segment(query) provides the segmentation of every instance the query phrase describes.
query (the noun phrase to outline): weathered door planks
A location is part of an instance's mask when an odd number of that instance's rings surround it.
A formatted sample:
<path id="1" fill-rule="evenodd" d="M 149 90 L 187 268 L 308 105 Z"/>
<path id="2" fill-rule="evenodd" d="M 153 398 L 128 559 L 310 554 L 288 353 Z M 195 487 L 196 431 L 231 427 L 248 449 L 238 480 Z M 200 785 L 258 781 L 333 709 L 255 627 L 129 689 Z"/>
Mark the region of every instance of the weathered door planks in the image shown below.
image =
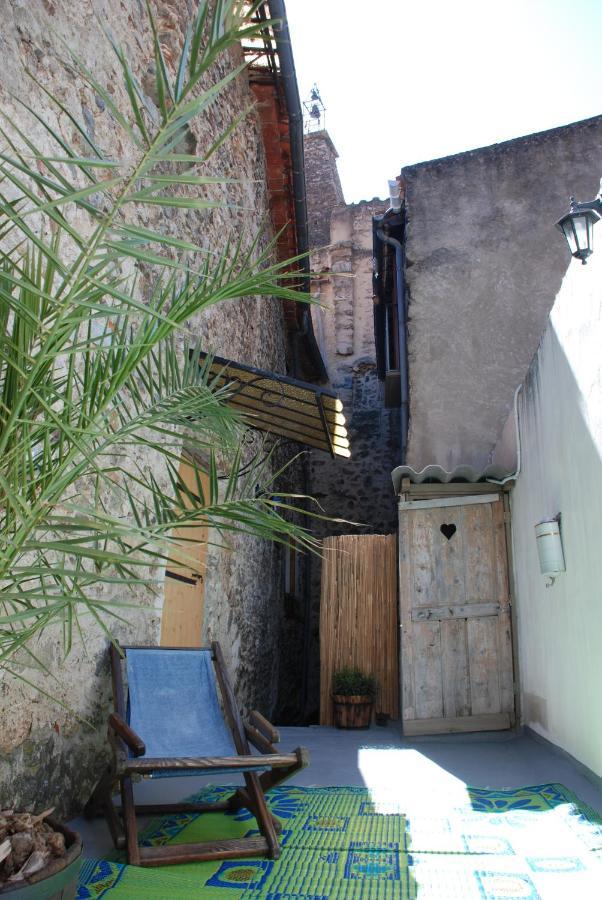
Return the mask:
<path id="1" fill-rule="evenodd" d="M 443 692 L 443 716 L 450 717 L 458 717 L 470 715 L 469 696 L 469 671 L 467 638 L 464 620 L 441 620 L 440 625 L 442 632 L 442 666 Z"/>
<path id="2" fill-rule="evenodd" d="M 464 504 L 452 507 L 401 508 L 399 541 L 400 599 L 402 674 L 402 704 L 404 731 L 411 734 L 510 727 L 514 720 L 514 705 L 510 611 L 503 503 L 498 501 L 472 504 L 464 498 Z M 449 540 L 441 530 L 441 526 L 454 524 L 457 528 Z"/>

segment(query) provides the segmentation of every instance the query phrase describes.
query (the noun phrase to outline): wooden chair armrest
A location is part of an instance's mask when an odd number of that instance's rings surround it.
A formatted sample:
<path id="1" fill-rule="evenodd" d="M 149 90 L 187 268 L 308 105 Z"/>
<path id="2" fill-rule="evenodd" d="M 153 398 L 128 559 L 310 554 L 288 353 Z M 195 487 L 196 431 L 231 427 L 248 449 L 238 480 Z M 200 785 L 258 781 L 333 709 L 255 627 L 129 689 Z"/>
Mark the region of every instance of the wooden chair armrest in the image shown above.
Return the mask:
<path id="1" fill-rule="evenodd" d="M 123 772 L 144 772 L 164 770 L 169 771 L 192 769 L 228 769 L 234 771 L 245 769 L 254 769 L 288 767 L 296 763 L 298 758 L 295 752 L 287 754 L 271 754 L 266 758 L 259 756 L 244 755 L 232 757 L 206 757 L 146 758 L 142 760 L 129 759 L 125 761 L 122 768 Z"/>
<path id="2" fill-rule="evenodd" d="M 249 723 L 245 723 L 245 733 L 250 743 L 263 754 L 273 754 L 278 752 L 277 748 L 269 741 L 264 736 L 259 730 Z"/>
<path id="3" fill-rule="evenodd" d="M 109 717 L 109 728 L 115 732 L 119 737 L 121 737 L 136 757 L 144 755 L 146 751 L 145 743 L 136 733 L 124 720 L 123 718 L 116 713 L 111 713 Z"/>
<path id="4" fill-rule="evenodd" d="M 273 744 L 279 743 L 280 739 L 279 731 L 260 713 L 256 710 L 252 710 L 249 716 L 250 725 L 257 729 L 263 736 L 268 741 Z"/>

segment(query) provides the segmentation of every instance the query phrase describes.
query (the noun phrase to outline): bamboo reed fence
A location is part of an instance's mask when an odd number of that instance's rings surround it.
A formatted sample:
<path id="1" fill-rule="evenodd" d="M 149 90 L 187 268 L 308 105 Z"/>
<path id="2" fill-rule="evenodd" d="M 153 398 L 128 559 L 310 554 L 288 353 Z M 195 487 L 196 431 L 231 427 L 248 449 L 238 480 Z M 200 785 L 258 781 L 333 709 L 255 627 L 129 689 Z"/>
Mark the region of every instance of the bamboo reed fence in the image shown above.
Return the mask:
<path id="1" fill-rule="evenodd" d="M 380 685 L 375 711 L 387 713 L 394 719 L 399 718 L 399 668 L 397 590 L 396 535 L 347 535 L 324 539 L 321 585 L 320 636 L 321 671 L 320 690 L 320 724 L 333 725 L 331 690 L 333 672 L 351 665 L 376 676 Z"/>

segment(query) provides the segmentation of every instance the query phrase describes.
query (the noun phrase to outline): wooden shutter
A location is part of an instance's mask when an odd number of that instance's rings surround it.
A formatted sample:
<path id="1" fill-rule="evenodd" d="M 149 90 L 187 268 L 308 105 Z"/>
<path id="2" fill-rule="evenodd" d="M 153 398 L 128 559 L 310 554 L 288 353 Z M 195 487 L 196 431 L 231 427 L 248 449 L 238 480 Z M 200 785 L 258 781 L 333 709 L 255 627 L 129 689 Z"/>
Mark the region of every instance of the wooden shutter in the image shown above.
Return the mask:
<path id="1" fill-rule="evenodd" d="M 207 528 L 184 527 L 176 530 L 176 536 L 182 537 L 182 555 L 168 565 L 166 570 L 161 635 L 161 644 L 165 646 L 181 647 L 185 646 L 192 647 L 201 646 L 202 631 L 204 611 L 205 567 L 207 548 Z M 191 493 L 196 494 L 198 489 L 197 478 L 200 477 L 204 492 L 208 496 L 209 488 L 208 474 L 187 457 L 182 457 L 179 472 L 180 479 Z M 184 493 L 184 501 L 189 508 L 194 505 Z M 197 543 L 190 543 L 187 539 L 194 538 Z"/>

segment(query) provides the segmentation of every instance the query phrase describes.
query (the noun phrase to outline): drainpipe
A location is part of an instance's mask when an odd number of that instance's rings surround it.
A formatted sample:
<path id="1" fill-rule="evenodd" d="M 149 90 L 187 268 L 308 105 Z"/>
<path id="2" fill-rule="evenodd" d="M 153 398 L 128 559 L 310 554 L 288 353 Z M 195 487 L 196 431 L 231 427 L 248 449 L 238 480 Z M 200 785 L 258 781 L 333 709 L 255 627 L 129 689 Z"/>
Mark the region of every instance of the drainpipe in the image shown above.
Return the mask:
<path id="1" fill-rule="evenodd" d="M 280 66 L 280 77 L 283 89 L 289 122 L 289 127 L 295 219 L 298 253 L 304 255 L 299 263 L 304 275 L 302 290 L 310 293 L 310 284 L 309 237 L 307 212 L 303 138 L 303 120 L 284 0 L 268 0 L 270 17 L 278 21 L 274 24 L 273 29 Z M 310 310 L 306 306 L 302 314 L 302 323 L 293 336 L 295 343 L 293 359 L 294 375 L 298 376 L 298 345 L 304 340 L 320 383 L 328 382 L 328 375 L 314 333 Z"/>
<path id="2" fill-rule="evenodd" d="M 400 364 L 401 410 L 401 458 L 405 464 L 409 422 L 409 380 L 407 346 L 407 314 L 405 294 L 405 283 L 404 274 L 405 256 L 404 249 L 400 241 L 387 234 L 383 229 L 379 228 L 376 233 L 379 239 L 395 249 L 397 308 Z"/>

